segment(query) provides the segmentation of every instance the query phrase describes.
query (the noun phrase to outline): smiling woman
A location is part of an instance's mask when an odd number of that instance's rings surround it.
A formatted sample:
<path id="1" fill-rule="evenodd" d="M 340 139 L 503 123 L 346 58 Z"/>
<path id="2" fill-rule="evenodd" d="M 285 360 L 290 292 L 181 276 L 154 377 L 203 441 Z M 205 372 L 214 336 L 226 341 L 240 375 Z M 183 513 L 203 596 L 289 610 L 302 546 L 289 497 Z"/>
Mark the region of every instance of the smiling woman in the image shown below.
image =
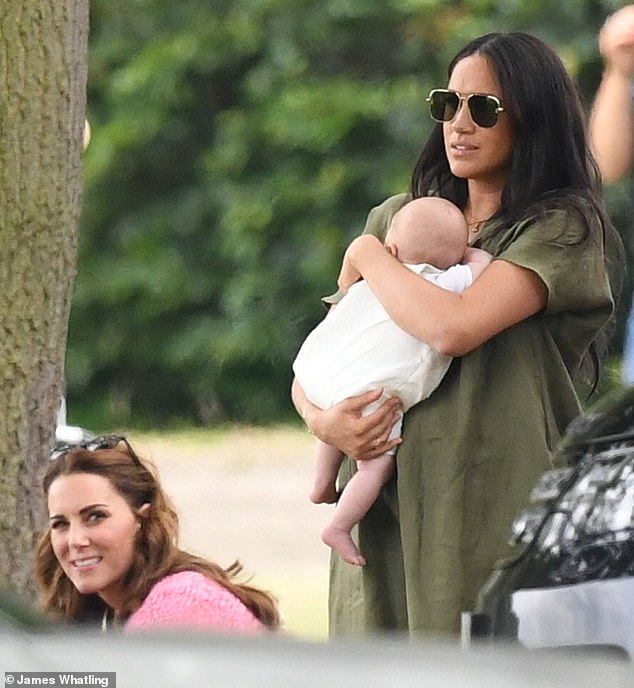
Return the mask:
<path id="1" fill-rule="evenodd" d="M 193 628 L 236 633 L 250 633 L 279 628 L 279 616 L 275 600 L 267 593 L 236 581 L 241 566 L 236 562 L 226 570 L 213 562 L 192 555 L 177 546 L 178 517 L 150 464 L 141 461 L 125 438 L 117 436 L 104 436 L 75 447 L 67 447 L 55 454 L 43 481 L 49 513 L 49 527 L 40 540 L 36 560 L 36 574 L 42 590 L 45 609 L 66 622 L 101 621 L 104 628 L 111 624 L 122 626 L 128 631 L 161 627 Z"/>
<path id="2" fill-rule="evenodd" d="M 48 502 L 50 514 L 51 544 L 54 553 L 64 573 L 81 594 L 97 593 L 108 606 L 114 609 L 121 608 L 125 599 L 125 575 L 133 564 L 137 533 L 141 526 L 141 521 L 149 506 L 146 502 L 139 510 L 134 511 L 106 478 L 86 473 L 77 473 L 60 477 L 53 482 L 49 490 Z"/>

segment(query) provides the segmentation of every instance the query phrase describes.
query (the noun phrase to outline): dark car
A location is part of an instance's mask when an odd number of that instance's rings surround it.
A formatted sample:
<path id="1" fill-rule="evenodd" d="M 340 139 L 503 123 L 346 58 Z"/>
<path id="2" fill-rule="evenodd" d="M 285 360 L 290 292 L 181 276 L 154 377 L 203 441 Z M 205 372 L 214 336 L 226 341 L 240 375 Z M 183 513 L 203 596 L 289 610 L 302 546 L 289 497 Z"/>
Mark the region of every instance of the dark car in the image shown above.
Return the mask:
<path id="1" fill-rule="evenodd" d="M 587 651 L 610 653 L 628 658 L 634 657 L 634 388 L 629 388 L 603 401 L 571 424 L 558 450 L 554 463 L 565 467 L 546 472 L 534 487 L 530 505 L 518 515 L 512 527 L 512 540 L 520 550 L 516 556 L 500 562 L 481 591 L 476 609 L 464 617 L 463 634 L 466 639 L 518 642 L 529 648 L 583 648 Z"/>

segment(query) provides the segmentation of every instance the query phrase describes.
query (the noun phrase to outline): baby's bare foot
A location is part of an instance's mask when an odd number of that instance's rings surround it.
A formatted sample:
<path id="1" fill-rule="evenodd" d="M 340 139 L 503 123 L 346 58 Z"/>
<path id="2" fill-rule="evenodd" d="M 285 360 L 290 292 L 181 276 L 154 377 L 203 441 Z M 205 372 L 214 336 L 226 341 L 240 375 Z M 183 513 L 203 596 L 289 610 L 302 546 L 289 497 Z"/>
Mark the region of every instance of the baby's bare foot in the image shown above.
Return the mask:
<path id="1" fill-rule="evenodd" d="M 310 493 L 309 497 L 311 501 L 316 504 L 320 504 L 324 503 L 329 504 L 333 504 L 337 502 L 339 496 L 334 483 L 329 483 L 323 484 L 315 483 Z"/>
<path id="2" fill-rule="evenodd" d="M 349 532 L 344 529 L 337 528 L 333 526 L 327 526 L 322 532 L 322 538 L 323 542 L 335 550 L 345 562 L 358 566 L 366 566 L 366 559 L 361 555 L 352 538 Z"/>

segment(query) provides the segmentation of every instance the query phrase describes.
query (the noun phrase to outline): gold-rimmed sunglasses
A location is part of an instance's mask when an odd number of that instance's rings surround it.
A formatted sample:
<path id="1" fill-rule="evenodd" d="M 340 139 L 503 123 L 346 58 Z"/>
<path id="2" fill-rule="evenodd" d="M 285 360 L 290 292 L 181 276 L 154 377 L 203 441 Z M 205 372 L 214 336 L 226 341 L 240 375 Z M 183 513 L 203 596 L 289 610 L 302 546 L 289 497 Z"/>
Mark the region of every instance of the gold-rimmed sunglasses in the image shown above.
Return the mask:
<path id="1" fill-rule="evenodd" d="M 439 122 L 449 122 L 455 118 L 463 102 L 466 102 L 472 121 L 477 125 L 484 128 L 491 128 L 497 124 L 499 115 L 505 109 L 498 97 L 491 94 L 475 93 L 464 95 L 450 89 L 432 89 L 426 99 L 429 106 L 432 119 Z"/>

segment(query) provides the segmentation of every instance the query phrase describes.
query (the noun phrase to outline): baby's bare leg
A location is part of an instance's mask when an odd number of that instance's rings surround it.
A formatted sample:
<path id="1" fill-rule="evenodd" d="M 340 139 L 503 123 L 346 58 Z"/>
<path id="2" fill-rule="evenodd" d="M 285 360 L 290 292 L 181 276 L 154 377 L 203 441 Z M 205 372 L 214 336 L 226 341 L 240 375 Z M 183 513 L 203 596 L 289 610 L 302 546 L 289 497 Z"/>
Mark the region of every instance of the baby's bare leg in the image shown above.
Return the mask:
<path id="1" fill-rule="evenodd" d="M 310 500 L 314 503 L 336 503 L 338 496 L 336 485 L 337 475 L 344 455 L 335 447 L 317 439 L 316 450 L 316 469 L 314 481 L 312 489 L 310 493 Z"/>
<path id="2" fill-rule="evenodd" d="M 336 551 L 345 562 L 363 567 L 366 561 L 359 551 L 351 536 L 351 531 L 354 525 L 364 517 L 376 499 L 382 487 L 392 474 L 395 460 L 393 455 L 386 454 L 374 459 L 361 461 L 357 463 L 358 470 L 345 487 L 336 506 L 334 517 L 331 522 L 322 532 L 322 540 Z"/>

